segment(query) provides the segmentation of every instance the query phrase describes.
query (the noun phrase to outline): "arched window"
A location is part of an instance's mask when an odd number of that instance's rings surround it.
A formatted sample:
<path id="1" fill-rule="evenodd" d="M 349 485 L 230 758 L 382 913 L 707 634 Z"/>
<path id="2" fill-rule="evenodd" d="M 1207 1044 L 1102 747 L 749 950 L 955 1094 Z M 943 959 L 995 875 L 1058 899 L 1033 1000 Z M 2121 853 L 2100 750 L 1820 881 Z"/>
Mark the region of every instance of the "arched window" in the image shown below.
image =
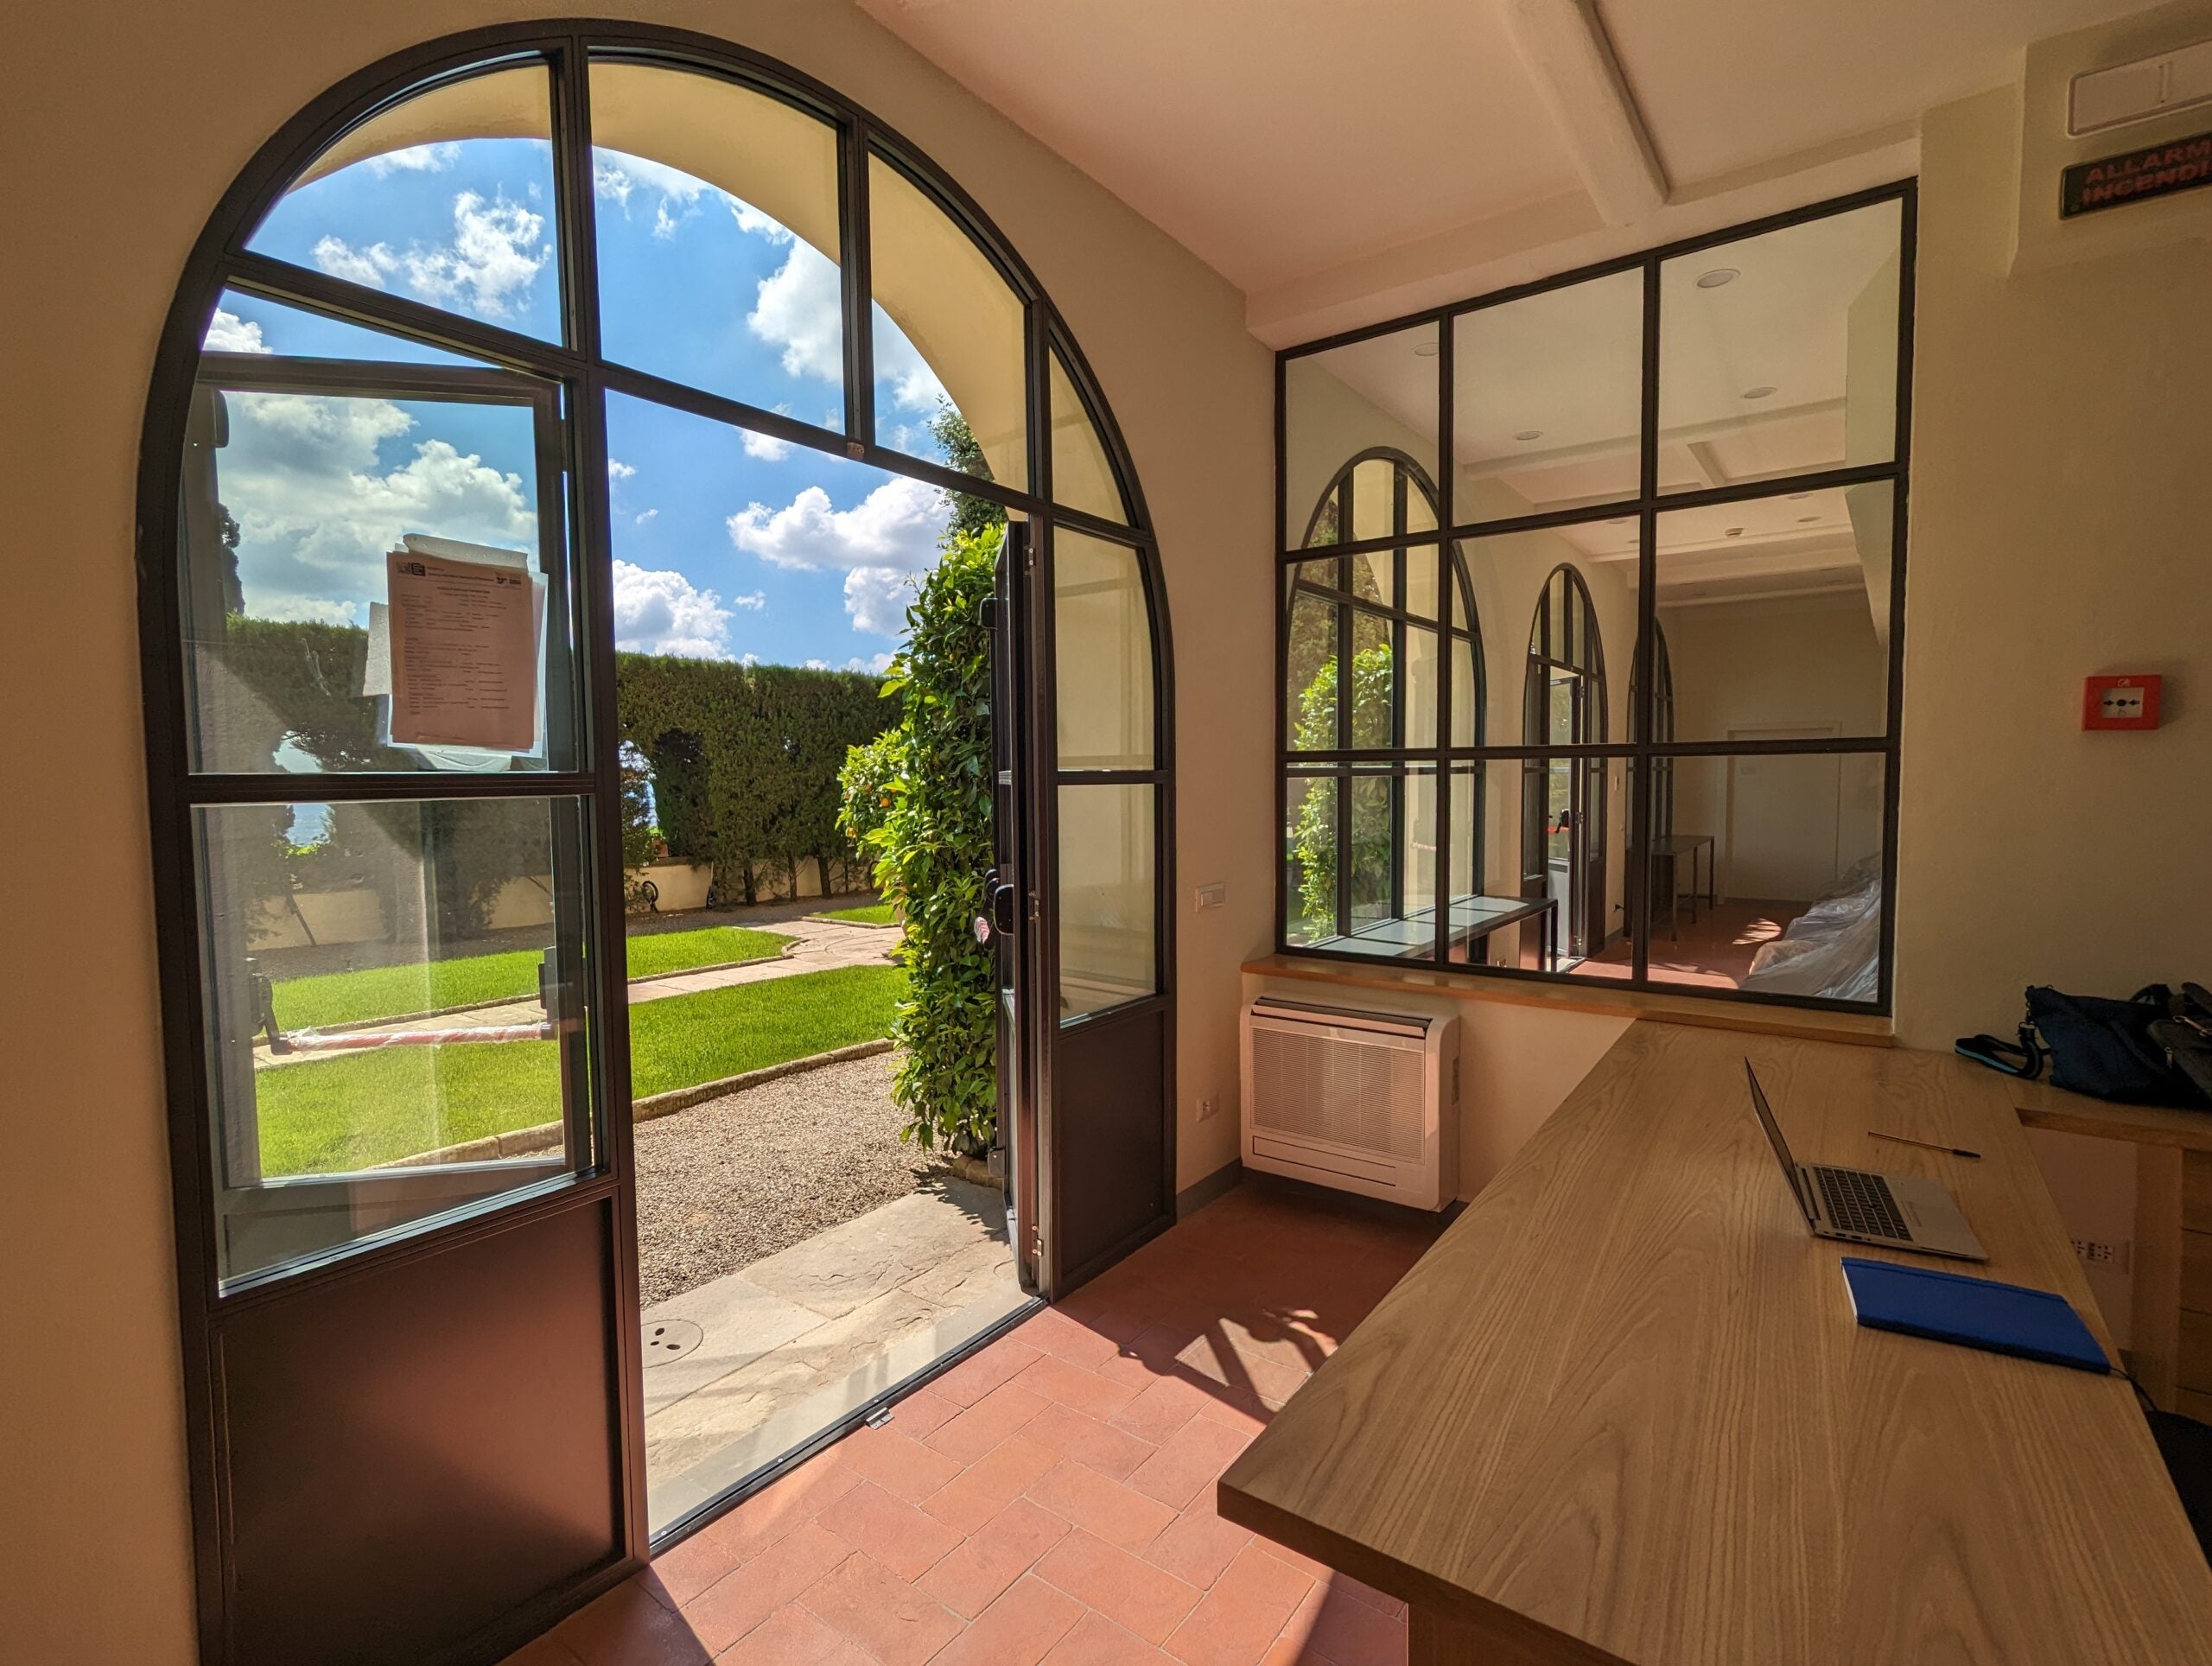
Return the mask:
<path id="1" fill-rule="evenodd" d="M 1555 909 L 1558 951 L 1576 961 L 1595 952 L 1605 941 L 1606 768 L 1604 759 L 1576 754 L 1531 757 L 1523 764 L 1522 895 L 1549 900 Z M 1587 588 L 1575 567 L 1563 563 L 1552 571 L 1540 595 L 1531 627 L 1524 684 L 1523 741 L 1529 747 L 1578 748 L 1604 744 L 1608 738 L 1604 650 Z"/>
<path id="2" fill-rule="evenodd" d="M 1311 556 L 1289 568 L 1285 602 L 1286 856 L 1292 940 L 1330 951 L 1429 957 L 1460 938 L 1438 909 L 1439 894 L 1477 889 L 1480 873 L 1478 779 L 1470 773 L 1455 798 L 1464 822 L 1455 864 L 1444 864 L 1438 786 L 1449 747 L 1471 745 L 1481 727 L 1484 673 L 1472 587 L 1458 544 L 1439 540 L 1440 509 L 1428 470 L 1404 451 L 1376 447 L 1351 458 L 1327 483 L 1306 519 L 1303 544 Z"/>
<path id="3" fill-rule="evenodd" d="M 1065 321 L 987 217 L 907 142 L 806 76 L 702 37 L 617 23 L 493 29 L 403 54 L 340 87 L 271 141 L 210 219 L 172 311 L 148 410 L 140 513 L 148 690 L 186 1319 L 195 1425 L 268 1439 L 237 1407 L 315 1403 L 336 1381 L 253 1382 L 246 1353 L 207 1369 L 236 1303 L 282 1281 L 289 1318 L 369 1345 L 385 1372 L 432 1349 L 409 1313 L 488 1343 L 422 1366 L 473 1421 L 442 1428 L 442 1452 L 485 1438 L 563 1454 L 565 1497 L 487 1481 L 486 1490 L 587 1528 L 615 1501 L 614 1542 L 502 1546 L 517 1586 L 481 1613 L 459 1599 L 397 1602 L 465 1631 L 646 1542 L 645 1462 L 632 1397 L 640 1361 L 630 1164 L 631 1094 L 664 1086 L 626 1023 L 623 845 L 629 819 L 748 868 L 743 830 L 805 853 L 834 838 L 843 711 L 870 707 L 919 579 L 964 529 L 998 569 L 995 651 L 1023 706 L 1023 747 L 998 759 L 1000 849 L 977 852 L 957 885 L 1019 880 L 1020 987 L 985 1003 L 1019 1031 L 1018 1119 L 1055 1106 L 1048 1153 L 1085 1175 L 1082 1209 L 1041 1207 L 1059 1171 L 1017 1153 L 1025 1276 L 1046 1292 L 1098 1268 L 1173 1205 L 1171 711 L 1158 556 L 1125 448 Z M 207 1631 L 251 1640 L 292 1592 L 264 1564 L 268 1500 L 238 1496 L 204 1444 L 194 1452 L 195 1507 L 245 1593 Z M 499 1326 L 520 1313 L 574 1354 L 571 1377 L 548 1389 Z M 393 1492 L 442 1504 L 397 1441 L 352 1439 L 334 1464 L 399 1463 Z M 734 733 L 764 758 L 761 793 L 735 790 L 722 753 Z M 426 1286 L 406 1272 L 461 1245 L 506 1245 Z M 622 705 L 646 656 L 658 682 L 632 735 Z M 447 1652 L 451 1633 L 387 1640 L 408 1658 Z M 1095 1112 L 1055 1085 L 1064 1075 L 1103 1088 Z"/>

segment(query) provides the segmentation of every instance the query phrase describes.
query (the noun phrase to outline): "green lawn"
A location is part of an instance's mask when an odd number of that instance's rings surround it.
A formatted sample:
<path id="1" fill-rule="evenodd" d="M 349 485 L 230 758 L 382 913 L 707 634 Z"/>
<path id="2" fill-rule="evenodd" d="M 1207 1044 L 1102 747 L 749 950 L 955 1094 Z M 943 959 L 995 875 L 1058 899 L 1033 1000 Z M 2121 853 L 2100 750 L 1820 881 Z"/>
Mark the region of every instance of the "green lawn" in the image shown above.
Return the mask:
<path id="1" fill-rule="evenodd" d="M 888 925 L 899 923 L 894 906 L 888 902 L 843 909 L 822 912 L 817 917 L 824 919 L 879 925 Z"/>
<path id="2" fill-rule="evenodd" d="M 397 1048 L 272 1067 L 255 1074 L 264 1173 L 270 1176 L 346 1171 L 556 1119 L 561 1115 L 555 1045 L 549 1042 L 509 1042 Z M 906 978 L 901 968 L 868 966 L 799 975 L 634 1005 L 630 1011 L 633 1091 L 640 1097 L 885 1036 Z"/>
<path id="3" fill-rule="evenodd" d="M 287 1030 L 362 1022 L 536 994 L 542 951 L 525 950 L 277 981 L 272 992 L 278 1024 Z M 732 925 L 631 937 L 628 940 L 628 976 L 636 977 L 776 956 L 791 938 Z"/>

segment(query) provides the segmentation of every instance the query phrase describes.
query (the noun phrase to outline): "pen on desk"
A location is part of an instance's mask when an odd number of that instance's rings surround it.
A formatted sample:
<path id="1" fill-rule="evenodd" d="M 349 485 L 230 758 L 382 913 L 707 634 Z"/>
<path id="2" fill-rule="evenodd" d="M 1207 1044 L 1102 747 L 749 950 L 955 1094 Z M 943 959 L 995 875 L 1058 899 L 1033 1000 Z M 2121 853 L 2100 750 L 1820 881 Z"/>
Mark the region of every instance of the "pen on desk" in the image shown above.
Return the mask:
<path id="1" fill-rule="evenodd" d="M 1981 1154 L 1975 1151 L 1877 1130 L 1867 1130 L 1870 1137 L 1914 1146 L 1945 1153 L 1955 1156 L 1979 1160 Z"/>

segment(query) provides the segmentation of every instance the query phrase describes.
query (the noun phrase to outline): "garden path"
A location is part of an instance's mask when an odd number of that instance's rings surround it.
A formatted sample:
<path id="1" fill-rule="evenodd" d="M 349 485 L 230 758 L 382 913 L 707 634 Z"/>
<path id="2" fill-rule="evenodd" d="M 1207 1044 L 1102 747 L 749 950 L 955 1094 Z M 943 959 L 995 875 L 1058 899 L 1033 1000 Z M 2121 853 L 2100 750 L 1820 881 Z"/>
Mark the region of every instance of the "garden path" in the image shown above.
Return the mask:
<path id="1" fill-rule="evenodd" d="M 626 993 L 632 1005 L 728 987 L 847 967 L 887 963 L 899 935 L 895 930 L 800 916 L 775 919 L 772 929 L 795 940 L 793 947 L 779 957 L 631 982 Z M 543 1009 L 537 999 L 528 999 L 450 1011 L 351 1029 L 349 1034 L 537 1024 L 543 1021 Z M 271 1056 L 264 1040 L 255 1047 L 255 1068 L 263 1069 L 331 1055 L 302 1052 Z"/>

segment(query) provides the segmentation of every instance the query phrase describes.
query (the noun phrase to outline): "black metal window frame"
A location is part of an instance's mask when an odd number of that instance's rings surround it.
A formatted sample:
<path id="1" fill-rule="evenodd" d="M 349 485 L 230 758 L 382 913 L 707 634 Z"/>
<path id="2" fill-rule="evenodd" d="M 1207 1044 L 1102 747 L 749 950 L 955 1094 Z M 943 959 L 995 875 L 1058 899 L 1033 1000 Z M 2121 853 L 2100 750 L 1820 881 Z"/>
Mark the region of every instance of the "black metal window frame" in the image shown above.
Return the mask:
<path id="1" fill-rule="evenodd" d="M 1453 891 L 1448 781 L 1453 770 L 1472 770 L 1478 783 L 1491 763 L 1580 757 L 1627 761 L 1630 803 L 1627 851 L 1638 869 L 1624 874 L 1633 958 L 1628 979 L 1606 979 L 1608 986 L 1700 1000 L 1888 1015 L 1893 1009 L 1897 855 L 1910 465 L 1917 181 L 1908 178 L 1475 296 L 1445 303 L 1278 351 L 1275 366 L 1275 529 L 1278 565 L 1287 574 L 1277 605 L 1274 947 L 1277 952 L 1306 958 L 1548 982 L 1587 982 L 1571 972 L 1452 961 L 1446 919 Z M 1451 745 L 1441 728 L 1435 746 L 1321 754 L 1294 750 L 1287 712 L 1289 602 L 1299 562 L 1390 547 L 1388 537 L 1345 542 L 1316 550 L 1294 546 L 1285 488 L 1288 477 L 1289 367 L 1299 359 L 1424 326 L 1435 329 L 1437 489 L 1441 507 L 1440 540 L 1465 563 L 1465 545 L 1478 540 L 1634 516 L 1638 525 L 1637 633 L 1630 672 L 1630 738 L 1578 746 Z M 1899 204 L 1899 273 L 1894 431 L 1890 459 L 1662 493 L 1658 484 L 1661 277 L 1665 263 L 1687 255 L 1889 202 Z M 1879 482 L 1891 485 L 1892 512 L 1885 726 L 1881 734 L 1803 740 L 1681 741 L 1656 734 L 1652 705 L 1657 686 L 1649 669 L 1657 628 L 1656 587 L 1657 518 L 1670 512 Z M 1651 859 L 1643 830 L 1651 824 L 1655 773 L 1671 777 L 1678 758 L 1844 754 L 1881 758 L 1884 772 L 1878 995 L 1872 1003 L 1654 980 L 1649 966 Z M 1627 272 L 1642 278 L 1637 487 L 1633 494 L 1503 518 L 1461 522 L 1454 513 L 1454 323 L 1466 315 Z M 1433 770 L 1437 781 L 1438 928 L 1429 959 L 1293 944 L 1288 939 L 1289 863 L 1281 844 L 1287 836 L 1291 783 L 1319 766 Z"/>
<path id="2" fill-rule="evenodd" d="M 388 802 L 459 798 L 581 799 L 586 811 L 588 939 L 599 947 L 623 940 L 623 898 L 602 871 L 621 844 L 605 399 L 617 392 L 996 504 L 1031 527 L 1032 581 L 1051 595 L 1053 529 L 1081 531 L 1135 556 L 1152 630 L 1154 748 L 1148 770 L 1060 770 L 1048 751 L 1030 780 L 1047 954 L 1057 963 L 1056 807 L 1060 784 L 1141 780 L 1154 788 L 1154 994 L 1119 1009 L 1166 1009 L 1166 1186 L 1173 1175 L 1176 794 L 1172 636 L 1158 544 L 1130 451 L 1072 329 L 989 215 L 918 146 L 822 81 L 722 38 L 658 25 L 553 18 L 470 29 L 394 54 L 327 89 L 270 139 L 216 204 L 183 270 L 156 348 L 142 436 L 137 501 L 139 627 L 175 1243 L 203 1624 L 219 1613 L 220 1456 L 212 1440 L 221 1336 L 243 1316 L 297 1289 L 363 1276 L 570 1208 L 613 1207 L 628 1251 L 619 1283 L 635 1300 L 628 1026 L 599 1022 L 591 1037 L 587 1103 L 569 1106 L 574 1168 L 558 1178 L 232 1281 L 219 1277 L 219 1186 L 208 1135 L 213 1118 L 193 824 L 202 808 L 234 804 Z M 200 388 L 320 386 L 324 372 L 337 380 L 431 397 L 433 387 L 550 404 L 567 500 L 540 506 L 562 535 L 544 553 L 551 577 L 566 563 L 575 694 L 566 766 L 512 773 L 213 773 L 194 770 L 183 626 L 183 458 Z M 830 125 L 837 139 L 845 429 L 830 429 L 614 362 L 601 351 L 588 71 L 593 62 L 623 62 L 705 74 L 791 105 Z M 246 246 L 255 230 L 305 169 L 349 132 L 435 87 L 524 66 L 548 72 L 562 334 L 552 341 L 261 254 Z M 971 239 L 1021 305 L 1028 490 L 1015 489 L 885 447 L 876 439 L 868 205 L 870 159 L 893 168 Z M 212 353 L 203 344 L 212 315 L 226 289 L 465 356 L 468 369 Z M 1056 359 L 1103 450 L 1127 514 L 1119 521 L 1052 500 L 1052 366 Z M 620 1400 L 631 1547 L 645 1554 L 637 1330 L 622 1326 Z M 620 963 L 597 954 L 582 995 L 590 1014 L 622 1012 Z M 734 1492 L 670 1528 L 664 1546 L 729 1505 Z"/>

